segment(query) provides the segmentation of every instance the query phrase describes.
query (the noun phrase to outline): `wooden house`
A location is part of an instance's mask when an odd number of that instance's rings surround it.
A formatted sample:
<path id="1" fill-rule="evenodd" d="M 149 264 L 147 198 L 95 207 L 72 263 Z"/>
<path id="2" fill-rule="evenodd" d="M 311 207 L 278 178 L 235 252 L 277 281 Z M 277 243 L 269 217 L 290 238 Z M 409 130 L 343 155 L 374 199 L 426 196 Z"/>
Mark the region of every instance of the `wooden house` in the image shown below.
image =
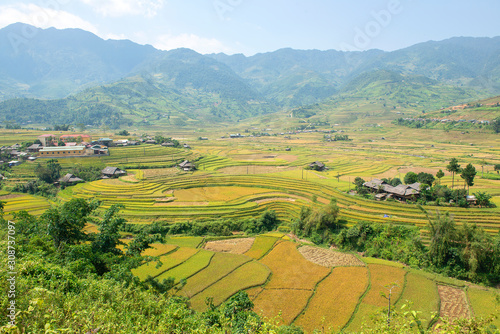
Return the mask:
<path id="1" fill-rule="evenodd" d="M 110 167 L 108 166 L 101 171 L 103 177 L 111 178 L 115 178 L 126 175 L 127 174 L 126 171 L 122 170 L 117 167 Z"/>

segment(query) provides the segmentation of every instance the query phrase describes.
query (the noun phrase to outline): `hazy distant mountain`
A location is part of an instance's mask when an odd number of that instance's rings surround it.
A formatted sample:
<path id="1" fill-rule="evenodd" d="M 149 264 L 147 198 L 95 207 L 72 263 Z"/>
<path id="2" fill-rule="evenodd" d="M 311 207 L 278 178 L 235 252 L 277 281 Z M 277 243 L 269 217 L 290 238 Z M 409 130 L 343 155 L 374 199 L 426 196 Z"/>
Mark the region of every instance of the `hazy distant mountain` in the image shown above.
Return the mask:
<path id="1" fill-rule="evenodd" d="M 348 98 L 354 100 L 364 99 L 381 101 L 389 107 L 410 107 L 419 110 L 427 111 L 451 105 L 459 101 L 473 100 L 477 98 L 477 93 L 474 89 L 467 87 L 458 87 L 444 84 L 438 81 L 421 75 L 401 74 L 397 72 L 386 70 L 376 70 L 368 72 L 364 72 L 352 80 L 342 88 L 338 95 L 345 99 Z"/>
<path id="2" fill-rule="evenodd" d="M 274 52 L 261 54 L 250 57 L 239 55 L 228 56 L 224 54 L 208 55 L 231 67 L 236 73 L 249 80 L 253 87 L 260 91 L 272 101 L 281 106 L 293 106 L 310 104 L 321 101 L 337 92 L 360 66 L 371 61 L 385 52 L 378 50 L 372 50 L 365 52 L 354 52 L 348 53 L 332 50 L 331 51 L 281 49 Z"/>
<path id="3" fill-rule="evenodd" d="M 17 22 L 0 30 L 0 90 L 2 99 L 22 96 L 44 98 L 58 98 L 67 96 L 85 87 L 93 86 L 113 81 L 122 78 L 130 73 L 136 67 L 161 52 L 150 46 L 139 45 L 127 40 L 118 41 L 112 40 L 105 41 L 91 33 L 78 29 L 70 29 L 58 30 L 54 28 L 40 29 Z M 25 37 L 25 31 L 30 31 L 34 38 Z"/>
<path id="4" fill-rule="evenodd" d="M 363 52 L 351 52 L 283 49 L 249 57 L 223 54 L 201 55 L 189 49 L 161 51 L 147 45 L 141 45 L 128 41 L 103 40 L 91 33 L 76 29 L 40 29 L 19 23 L 0 29 L 0 100 L 17 99 L 0 103 L 0 120 L 11 120 L 16 117 L 20 122 L 73 123 L 99 124 L 111 114 L 115 126 L 125 122 L 162 122 L 179 125 L 210 121 L 236 120 L 272 112 L 282 107 L 290 108 L 327 101 L 335 97 L 372 98 L 421 107 L 432 99 L 436 105 L 477 99 L 480 95 L 500 93 L 500 38 L 454 38 L 439 42 L 427 42 L 393 52 L 374 50 Z M 31 38 L 23 37 L 23 29 L 36 32 Z M 50 99 L 54 101 L 39 101 L 35 98 Z"/>
<path id="5" fill-rule="evenodd" d="M 492 38 L 468 38 L 460 37 L 437 42 L 431 41 L 393 52 L 384 52 L 376 49 L 364 52 L 342 52 L 331 50 L 326 51 L 310 50 L 306 51 L 287 49 L 246 57 L 242 55 L 227 56 L 223 54 L 209 55 L 230 66 L 236 73 L 249 80 L 253 87 L 264 93 L 276 103 L 283 105 L 297 105 L 293 95 L 310 81 L 317 82 L 320 77 L 323 81 L 323 87 L 333 90 L 342 90 L 352 79 L 364 73 L 380 70 L 387 70 L 407 75 L 423 76 L 440 81 L 442 83 L 461 87 L 465 86 L 480 89 L 491 94 L 500 93 L 500 37 Z M 322 96 L 311 89 L 306 104 L 316 97 L 321 100 Z M 298 76 L 302 76 L 302 81 L 293 80 Z"/>

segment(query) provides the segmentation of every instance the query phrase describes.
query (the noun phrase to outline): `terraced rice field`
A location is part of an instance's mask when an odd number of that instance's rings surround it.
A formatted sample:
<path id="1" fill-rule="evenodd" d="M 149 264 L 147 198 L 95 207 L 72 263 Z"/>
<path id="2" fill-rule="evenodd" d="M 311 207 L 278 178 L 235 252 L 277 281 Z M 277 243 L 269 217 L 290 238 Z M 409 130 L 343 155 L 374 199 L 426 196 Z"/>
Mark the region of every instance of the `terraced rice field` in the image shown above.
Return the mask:
<path id="1" fill-rule="evenodd" d="M 187 283 L 181 291 L 180 294 L 191 298 L 215 283 L 223 277 L 225 277 L 244 264 L 250 262 L 252 259 L 246 256 L 227 253 L 215 253 L 211 261 L 209 266 L 191 277 L 187 279 Z"/>
<path id="2" fill-rule="evenodd" d="M 307 305 L 308 300 L 310 299 L 313 293 L 311 290 L 283 289 L 264 289 L 253 302 L 254 302 L 254 311 L 266 317 L 272 318 L 280 316 L 282 324 L 291 324 L 299 315 Z"/>
<path id="3" fill-rule="evenodd" d="M 249 288 L 261 285 L 265 283 L 271 273 L 271 271 L 263 264 L 253 260 L 236 269 L 207 288 L 190 299 L 192 307 L 196 310 L 205 310 L 206 306 L 205 302 L 206 298 L 213 298 L 214 305 L 218 305 L 237 292 Z"/>
<path id="4" fill-rule="evenodd" d="M 380 293 L 389 294 L 388 286 L 398 284 L 392 291 L 391 300 L 394 308 L 411 301 L 411 309 L 420 312 L 425 327 L 429 325 L 434 311 L 449 317 L 475 315 L 488 316 L 495 308 L 495 294 L 482 288 L 470 287 L 467 291 L 472 309 L 468 306 L 463 282 L 432 274 L 407 268 L 398 263 L 371 258 L 362 258 L 363 263 L 355 257 L 346 259 L 337 257 L 341 253 L 310 246 L 297 247 L 296 243 L 284 240 L 284 234 L 275 232 L 257 236 L 245 255 L 228 252 L 222 247 L 215 252 L 197 248 L 201 239 L 171 237 L 169 241 L 180 239 L 195 246 L 178 248 L 173 244 L 154 244 L 154 249 L 147 251 L 152 255 L 160 255 L 163 264 L 159 268 L 154 260 L 132 271 L 143 280 L 149 275 L 161 279 L 174 278 L 176 283 L 185 278 L 187 282 L 177 294 L 190 298 L 191 305 L 197 310 L 206 310 L 206 298 L 213 298 L 213 304 L 218 305 L 240 290 L 246 290 L 254 304 L 254 310 L 265 317 L 279 320 L 283 324 L 292 324 L 302 327 L 306 333 L 312 333 L 314 329 L 333 330 L 359 331 L 363 325 L 370 326 L 371 316 L 386 307 L 388 302 Z M 305 258 L 301 251 L 309 250 L 318 265 Z M 244 239 L 226 239 L 230 242 Z"/>
<path id="5" fill-rule="evenodd" d="M 395 304 L 402 292 L 405 282 L 405 276 L 407 272 L 403 269 L 395 267 L 378 264 L 369 264 L 368 267 L 370 275 L 370 286 L 368 291 L 362 300 L 352 320 L 347 329 L 350 331 L 359 331 L 363 323 L 370 324 L 370 316 L 382 308 L 387 307 L 388 303 L 388 300 L 380 294 L 389 295 L 389 290 L 393 285 L 397 285 L 392 290 L 391 305 Z"/>
<path id="6" fill-rule="evenodd" d="M 160 281 L 164 280 L 162 279 L 174 278 L 176 283 L 180 281 L 180 280 L 189 278 L 200 271 L 204 269 L 209 265 L 214 253 L 207 251 L 201 250 L 194 255 L 177 266 L 164 272 L 156 278 Z"/>
<path id="7" fill-rule="evenodd" d="M 360 298 L 365 291 L 369 283 L 368 276 L 368 270 L 364 267 L 341 267 L 333 269 L 330 275 L 324 280 L 320 282 L 313 297 L 305 311 L 294 323 L 310 333 L 315 329 L 323 328 L 337 332 L 345 326 L 351 317 L 358 303 Z"/>
<path id="8" fill-rule="evenodd" d="M 406 277 L 406 284 L 404 288 L 403 293 L 397 305 L 398 307 L 411 301 L 411 309 L 421 312 L 420 317 L 425 327 L 429 325 L 435 314 L 439 314 L 439 297 L 436 282 L 426 277 L 415 271 L 416 272 L 409 272 Z"/>
<path id="9" fill-rule="evenodd" d="M 268 235 L 261 235 L 256 237 L 250 249 L 244 254 L 255 259 L 260 259 L 270 251 L 274 245 L 280 238 L 274 236 Z"/>
<path id="10" fill-rule="evenodd" d="M 40 215 L 46 210 L 50 207 L 51 203 L 44 197 L 21 194 L 12 194 L 0 196 L 0 201 L 5 202 L 4 211 L 6 220 L 12 218 L 12 214 L 16 212 L 24 210 L 33 215 Z"/>
<path id="11" fill-rule="evenodd" d="M 271 252 L 259 261 L 271 269 L 273 275 L 270 281 L 265 288 L 268 289 L 282 289 L 313 290 L 317 283 L 329 274 L 330 269 L 314 264 L 304 259 L 297 250 L 296 244 L 287 241 L 283 241 L 276 244 Z"/>
<path id="12" fill-rule="evenodd" d="M 178 246 L 174 245 L 166 244 L 152 243 L 154 244 L 150 244 L 150 248 L 148 248 L 141 253 L 142 256 L 154 256 L 154 257 L 163 255 L 172 252 L 178 248 Z"/>
<path id="13" fill-rule="evenodd" d="M 328 203 L 331 198 L 335 198 L 340 208 L 340 218 L 347 220 L 350 225 L 363 221 L 367 222 L 390 223 L 415 225 L 424 230 L 427 223 L 425 216 L 415 205 L 392 202 L 378 202 L 351 196 L 334 188 L 334 184 L 329 181 L 324 184 L 303 180 L 265 175 L 242 175 L 236 176 L 214 175 L 187 176 L 136 183 L 127 183 L 116 180 L 103 180 L 74 186 L 71 194 L 60 193 L 61 200 L 68 200 L 73 197 L 88 198 L 96 198 L 102 201 L 102 207 L 106 208 L 119 202 L 125 205 L 123 212 L 130 222 L 146 223 L 151 220 L 176 221 L 197 218 L 242 218 L 255 217 L 268 209 L 272 209 L 286 222 L 297 217 L 301 207 L 305 205 L 313 205 L 311 200 L 315 195 L 320 203 Z M 500 229 L 500 222 L 497 209 L 461 208 L 439 207 L 440 213 L 449 212 L 457 223 L 474 222 L 483 227 L 491 233 L 497 233 Z M 428 207 L 431 214 L 436 208 Z"/>
<path id="14" fill-rule="evenodd" d="M 179 265 L 185 261 L 198 252 L 197 249 L 185 247 L 181 247 L 174 252 L 170 254 L 162 256 L 159 259 L 162 265 L 158 266 L 158 261 L 153 261 L 146 263 L 135 269 L 132 269 L 132 273 L 140 279 L 145 280 L 149 276 L 156 277 L 166 271 Z"/>
<path id="15" fill-rule="evenodd" d="M 474 316 L 486 318 L 492 315 L 498 315 L 500 311 L 500 306 L 497 302 L 495 296 L 499 292 L 492 289 L 487 289 L 483 287 L 471 286 L 467 291 L 467 293 Z M 500 318 L 496 317 L 493 321 L 493 324 L 498 328 L 500 328 Z"/>

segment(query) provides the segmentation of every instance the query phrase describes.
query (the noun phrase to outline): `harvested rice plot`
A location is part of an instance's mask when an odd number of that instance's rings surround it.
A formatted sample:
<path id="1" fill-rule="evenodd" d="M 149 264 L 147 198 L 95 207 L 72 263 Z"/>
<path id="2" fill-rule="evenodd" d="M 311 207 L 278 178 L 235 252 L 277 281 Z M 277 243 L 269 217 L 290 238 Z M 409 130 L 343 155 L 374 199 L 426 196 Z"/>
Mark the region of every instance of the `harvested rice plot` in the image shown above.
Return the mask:
<path id="1" fill-rule="evenodd" d="M 342 253 L 327 249 L 320 248 L 306 245 L 298 249 L 305 259 L 309 261 L 318 265 L 326 267 L 349 266 L 364 266 L 366 265 L 355 256 L 351 254 Z"/>
<path id="2" fill-rule="evenodd" d="M 256 238 L 235 238 L 237 239 L 232 239 L 213 241 L 207 242 L 204 248 L 211 251 L 218 252 L 230 253 L 235 254 L 244 254 L 250 250 Z"/>
<path id="3" fill-rule="evenodd" d="M 438 290 L 441 301 L 440 313 L 441 317 L 446 317 L 452 320 L 459 318 L 470 318 L 470 311 L 465 292 L 461 289 L 443 285 L 438 285 Z"/>

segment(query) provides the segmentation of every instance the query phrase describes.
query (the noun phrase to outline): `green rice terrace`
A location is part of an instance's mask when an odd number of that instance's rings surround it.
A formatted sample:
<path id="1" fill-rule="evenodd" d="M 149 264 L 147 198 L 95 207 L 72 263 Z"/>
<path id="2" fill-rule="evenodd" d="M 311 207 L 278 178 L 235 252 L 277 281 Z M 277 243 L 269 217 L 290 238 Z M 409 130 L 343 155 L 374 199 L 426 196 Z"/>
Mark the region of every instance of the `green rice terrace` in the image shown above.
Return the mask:
<path id="1" fill-rule="evenodd" d="M 462 133 L 458 131 L 443 132 L 432 129 L 409 129 L 388 124 L 374 127 L 347 127 L 340 132 L 352 140 L 331 141 L 323 132 L 286 133 L 267 136 L 231 138 L 221 131 L 208 140 L 199 140 L 197 134 L 174 134 L 192 148 L 172 148 L 149 144 L 126 147 L 111 147 L 109 156 L 85 158 L 77 157 L 58 159 L 61 176 L 81 168 L 92 167 L 99 171 L 107 166 L 123 169 L 127 173 L 117 178 L 103 178 L 60 188 L 48 197 L 13 190 L 16 185 L 35 181 L 39 166 L 50 166 L 47 159 L 28 161 L 4 171 L 0 199 L 4 203 L 5 218 L 10 219 L 23 210 L 39 218 L 51 207 L 68 203 L 75 199 L 97 200 L 101 203 L 95 215 L 102 217 L 104 211 L 123 205 L 118 214 L 128 222 L 120 232 L 123 252 L 148 227 L 165 229 L 194 224 L 198 227 L 216 222 L 234 223 L 259 219 L 273 211 L 278 222 L 270 233 L 246 233 L 242 230 L 215 236 L 157 232 L 152 247 L 143 252 L 144 258 L 129 272 L 141 282 L 172 280 L 175 295 L 185 297 L 195 311 L 204 312 L 223 304 L 242 290 L 247 293 L 257 314 L 282 324 L 299 326 L 308 334 L 319 328 L 336 332 L 358 332 L 372 324 L 372 315 L 387 308 L 388 300 L 380 294 L 392 294 L 391 305 L 398 310 L 410 300 L 412 309 L 419 310 L 423 328 L 431 328 L 439 322 L 439 316 L 451 319 L 488 316 L 498 311 L 497 290 L 417 269 L 422 263 L 405 264 L 383 260 L 383 249 L 372 257 L 370 252 L 353 246 L 338 250 L 330 248 L 316 235 L 297 235 L 297 221 L 307 221 L 307 214 L 317 214 L 335 205 L 337 226 L 344 232 L 362 226 L 386 226 L 390 238 L 391 229 L 414 228 L 426 247 L 432 243 L 429 220 L 449 215 L 460 229 L 468 223 L 483 228 L 489 238 L 497 238 L 500 231 L 500 179 L 494 165 L 500 164 L 500 149 L 496 135 L 486 132 Z M 364 180 L 404 178 L 409 173 L 445 173 L 433 184 L 468 190 L 458 172 L 453 175 L 446 169 L 452 157 L 463 167 L 470 164 L 477 170 L 470 194 L 484 193 L 489 195 L 491 206 L 473 205 L 462 207 L 449 203 L 388 200 L 376 200 L 374 196 L 357 194 L 356 177 Z M 42 132 L 18 132 L 5 130 L 1 139 L 5 145 L 31 140 Z M 100 231 L 99 221 L 86 224 L 85 232 L 91 235 Z M 196 170 L 185 170 L 178 165 L 185 160 L 194 162 Z M 326 167 L 323 171 L 307 167 L 314 162 L 322 162 Z M 244 133 L 247 124 L 233 131 Z"/>
<path id="2" fill-rule="evenodd" d="M 357 332 L 370 325 L 370 316 L 387 306 L 388 301 L 380 294 L 389 292 L 389 285 L 393 285 L 391 305 L 397 309 L 410 302 L 420 312 L 424 329 L 436 323 L 438 315 L 452 319 L 471 316 L 487 316 L 496 310 L 494 290 L 469 284 L 442 276 L 412 269 L 398 263 L 340 252 L 292 241 L 287 235 L 274 232 L 247 238 L 215 239 L 190 237 L 170 237 L 165 244 L 155 244 L 149 253 L 158 256 L 157 260 L 148 261 L 131 272 L 142 280 L 149 276 L 159 279 L 172 278 L 181 287 L 176 294 L 188 297 L 193 308 L 199 312 L 207 310 L 206 298 L 213 297 L 213 304 L 218 305 L 240 290 L 246 291 L 254 304 L 254 311 L 266 318 L 278 318 L 281 324 L 301 326 L 308 334 L 319 328 L 335 331 Z M 182 279 L 185 283 L 180 285 Z"/>

